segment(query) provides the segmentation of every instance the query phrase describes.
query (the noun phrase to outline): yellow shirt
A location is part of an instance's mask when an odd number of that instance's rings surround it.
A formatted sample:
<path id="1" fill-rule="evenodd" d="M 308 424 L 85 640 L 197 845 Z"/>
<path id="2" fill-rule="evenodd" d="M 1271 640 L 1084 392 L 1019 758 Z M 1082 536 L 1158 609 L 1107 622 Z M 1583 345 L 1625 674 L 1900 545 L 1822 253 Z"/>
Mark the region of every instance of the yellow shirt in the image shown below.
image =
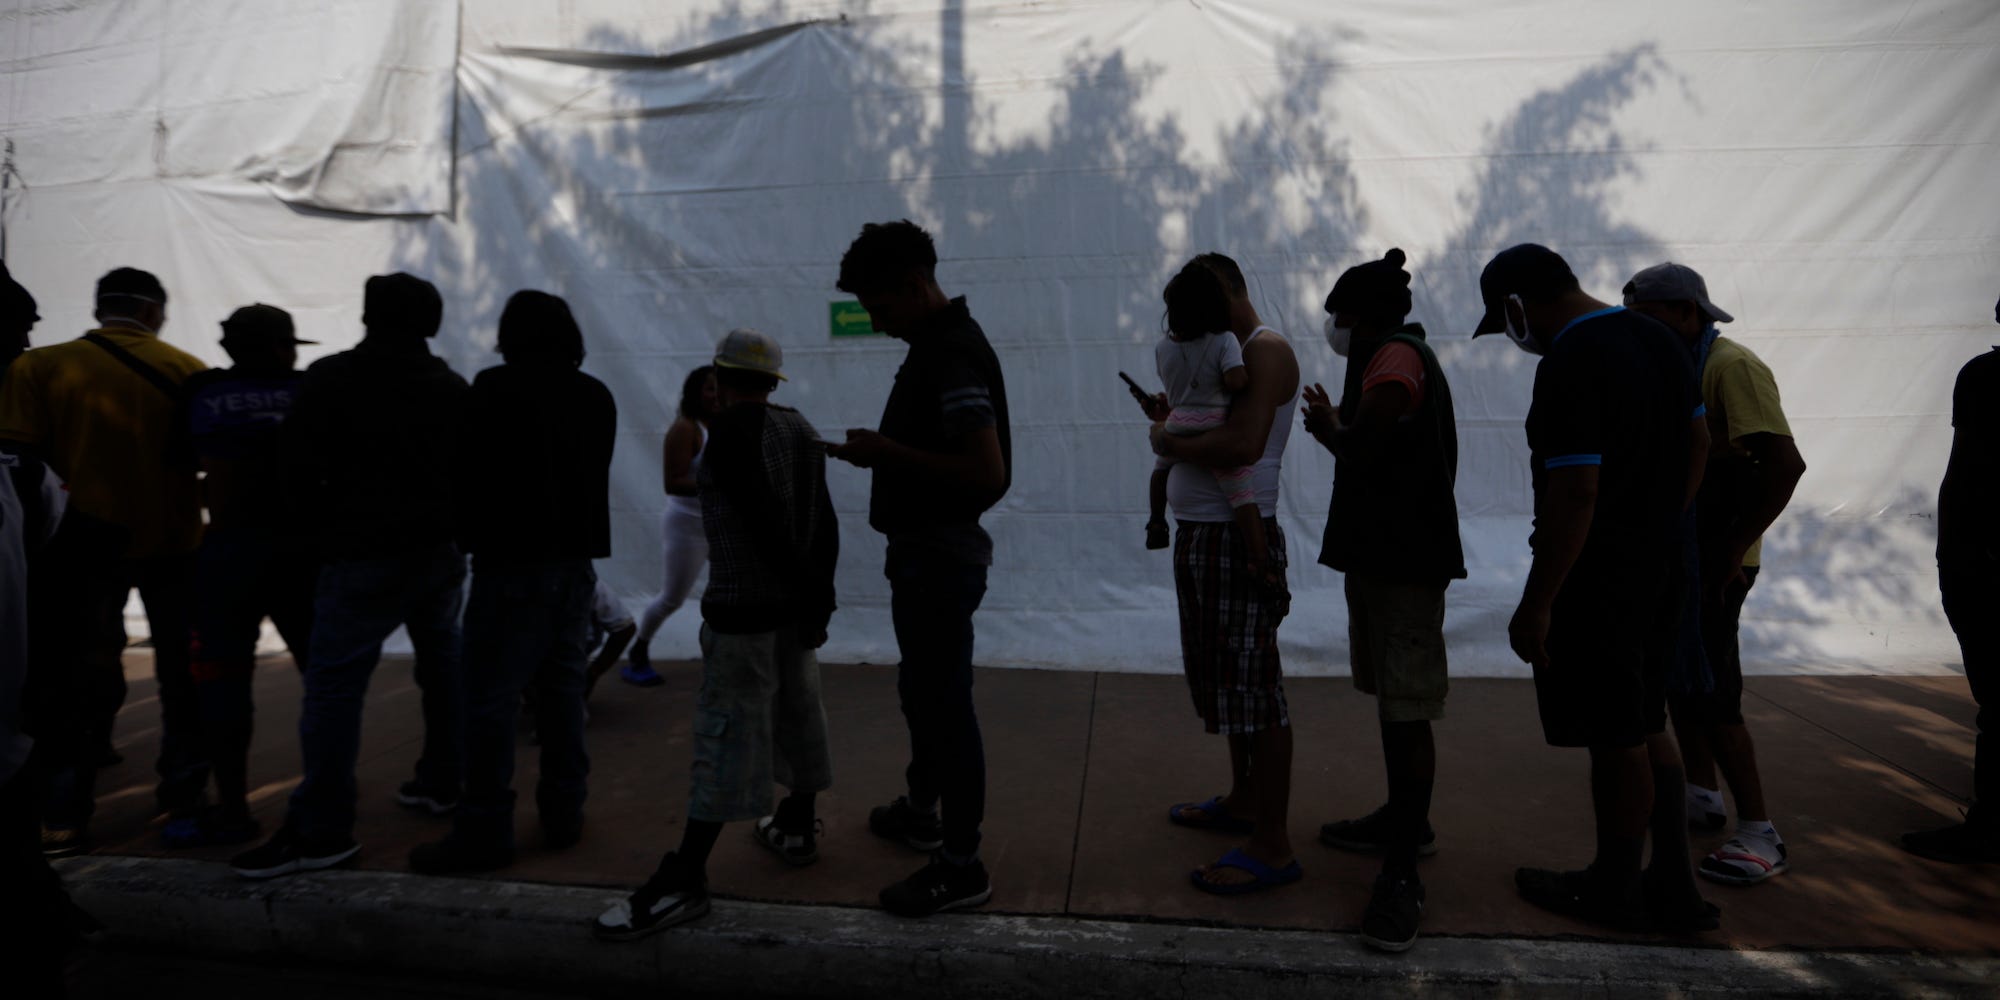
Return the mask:
<path id="1" fill-rule="evenodd" d="M 1750 452 L 1739 442 L 1744 438 L 1761 432 L 1793 437 L 1782 409 L 1778 387 L 1769 366 L 1747 348 L 1722 336 L 1712 342 L 1701 378 L 1701 388 L 1711 440 L 1711 459 L 1746 457 Z M 1744 566 L 1760 566 L 1761 538 L 1746 552 Z"/>
<path id="2" fill-rule="evenodd" d="M 200 544 L 201 522 L 195 470 L 168 461 L 168 437 L 176 415 L 176 401 L 104 349 L 80 339 L 27 351 L 10 366 L 0 390 L 0 439 L 29 445 L 65 480 L 73 508 L 128 529 L 128 556 L 137 558 L 190 552 Z M 139 330 L 116 327 L 94 330 L 177 383 L 208 366 L 195 357 Z"/>

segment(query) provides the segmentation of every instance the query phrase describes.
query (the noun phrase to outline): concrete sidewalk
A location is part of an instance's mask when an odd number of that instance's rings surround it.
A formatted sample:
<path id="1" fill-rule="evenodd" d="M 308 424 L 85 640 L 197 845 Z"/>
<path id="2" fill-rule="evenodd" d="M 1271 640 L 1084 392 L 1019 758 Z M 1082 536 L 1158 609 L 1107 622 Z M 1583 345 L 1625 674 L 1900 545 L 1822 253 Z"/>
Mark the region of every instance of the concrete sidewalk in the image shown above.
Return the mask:
<path id="1" fill-rule="evenodd" d="M 1318 823 L 1372 810 L 1384 793 L 1372 704 L 1341 679 L 1305 679 L 1289 685 L 1298 743 L 1292 831 L 1308 876 L 1300 885 L 1253 897 L 1219 900 L 1188 887 L 1187 871 L 1227 850 L 1231 840 L 1167 824 L 1167 806 L 1220 792 L 1228 775 L 1223 742 L 1203 737 L 1179 677 L 984 669 L 977 690 L 992 772 L 985 854 L 997 893 L 976 924 L 1002 914 L 1030 918 L 1035 940 L 1088 941 L 1104 921 L 1185 942 L 1189 934 L 1253 928 L 1349 933 L 1356 928 L 1377 863 L 1315 844 Z M 1897 833 L 1954 820 L 1969 784 L 1973 708 L 1961 677 L 1911 678 L 1752 678 L 1746 706 L 1794 870 L 1754 889 L 1704 888 L 1725 910 L 1723 931 L 1694 941 L 1658 942 L 1738 951 L 1882 951 L 1946 957 L 1945 966 L 2000 956 L 2000 869 L 1935 866 L 1895 847 Z M 1483 962 L 1480 938 L 1506 939 L 1510 955 L 1527 939 L 1621 941 L 1520 903 L 1511 886 L 1514 866 L 1580 864 L 1590 852 L 1585 755 L 1542 746 L 1526 681 L 1456 680 L 1448 719 L 1438 727 L 1440 771 L 1434 814 L 1441 852 L 1423 868 L 1430 899 L 1423 940 L 1398 973 L 1428 978 L 1452 954 Z M 522 881 L 593 889 L 548 890 L 582 912 L 644 879 L 661 853 L 677 841 L 687 788 L 688 732 L 696 671 L 679 664 L 665 687 L 640 691 L 608 678 L 592 704 L 592 790 L 584 843 L 563 853 L 540 849 L 530 805 L 520 824 L 524 850 L 514 868 L 491 879 L 429 880 L 463 895 L 466 917 L 531 891 Z M 866 833 L 866 809 L 897 794 L 907 746 L 889 667 L 828 666 L 825 686 L 837 785 L 820 799 L 827 832 L 819 865 L 794 871 L 754 846 L 746 829 L 727 832 L 710 869 L 717 893 L 744 902 L 728 914 L 793 913 L 749 903 L 818 904 L 801 923 L 878 919 L 843 908 L 873 908 L 877 889 L 914 869 L 923 859 Z M 443 834 L 448 823 L 398 810 L 391 797 L 413 762 L 419 723 L 407 662 L 387 661 L 375 680 L 363 739 L 360 869 L 403 872 L 408 847 Z M 150 764 L 158 717 L 145 656 L 132 657 L 133 692 L 116 738 L 128 761 L 104 775 L 96 835 L 102 855 L 165 855 L 152 824 Z M 281 656 L 261 667 L 252 777 L 259 819 L 275 827 L 296 774 L 297 677 Z M 72 867 L 91 899 L 106 899 L 97 882 L 132 888 L 96 858 Z M 428 920 L 430 936 L 482 935 L 481 923 Z M 262 889 L 200 889 L 220 907 L 236 893 L 257 913 Z M 319 889 L 327 928 L 346 925 L 336 889 Z M 523 746 L 521 781 L 533 782 L 533 749 Z M 1260 950 L 1255 933 L 1228 947 Z M 217 862 L 231 850 L 184 853 Z M 225 884 L 216 867 L 196 882 Z"/>

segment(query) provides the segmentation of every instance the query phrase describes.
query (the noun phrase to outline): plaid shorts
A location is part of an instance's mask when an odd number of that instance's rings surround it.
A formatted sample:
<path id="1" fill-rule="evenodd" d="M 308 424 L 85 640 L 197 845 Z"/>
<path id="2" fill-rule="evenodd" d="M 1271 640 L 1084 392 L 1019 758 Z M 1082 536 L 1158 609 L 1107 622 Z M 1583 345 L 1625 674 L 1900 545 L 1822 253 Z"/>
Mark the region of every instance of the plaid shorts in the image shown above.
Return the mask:
<path id="1" fill-rule="evenodd" d="M 721 823 L 758 818 L 771 814 L 774 782 L 797 792 L 820 792 L 830 788 L 832 777 L 816 653 L 799 645 L 792 626 L 770 634 L 719 634 L 704 624 L 700 631 L 704 671 L 693 730 L 692 786 L 688 818 Z"/>
<path id="2" fill-rule="evenodd" d="M 1234 522 L 1179 522 L 1174 557 L 1184 667 L 1195 709 L 1210 733 L 1244 734 L 1289 725 L 1276 632 L 1289 609 L 1289 595 L 1265 592 L 1247 572 L 1247 553 Z M 1284 536 L 1274 518 L 1263 521 L 1272 563 L 1282 575 L 1287 565 Z"/>

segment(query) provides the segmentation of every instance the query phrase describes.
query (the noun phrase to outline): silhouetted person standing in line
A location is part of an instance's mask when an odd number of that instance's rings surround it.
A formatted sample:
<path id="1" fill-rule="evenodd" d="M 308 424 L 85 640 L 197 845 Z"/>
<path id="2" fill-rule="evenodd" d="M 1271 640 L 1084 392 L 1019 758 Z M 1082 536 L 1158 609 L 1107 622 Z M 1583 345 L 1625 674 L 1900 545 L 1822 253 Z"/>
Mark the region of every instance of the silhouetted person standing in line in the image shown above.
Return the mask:
<path id="1" fill-rule="evenodd" d="M 398 802 L 439 815 L 457 807 L 461 781 L 462 707 L 459 620 L 466 564 L 454 538 L 453 468 L 466 385 L 425 343 L 440 327 L 444 306 L 434 285 L 404 272 L 367 279 L 363 318 L 366 334 L 357 348 L 316 361 L 302 378 L 285 430 L 290 496 L 299 522 L 314 525 L 322 558 L 300 724 L 303 779 L 292 795 L 285 826 L 261 846 L 235 856 L 231 865 L 242 877 L 265 878 L 342 864 L 361 850 L 352 837 L 357 790 L 355 774 L 365 693 L 384 641 L 399 625 L 406 626 L 416 656 L 415 679 L 422 692 L 423 748 L 414 779 L 398 789 Z"/>
<path id="2" fill-rule="evenodd" d="M 928 232 L 906 220 L 866 226 L 842 257 L 838 288 L 855 295 L 879 331 L 909 343 L 877 431 L 853 429 L 828 454 L 873 472 L 869 525 L 889 538 L 886 570 L 892 590 L 892 615 L 901 656 L 897 686 L 912 742 L 906 795 L 870 812 L 872 832 L 933 855 L 930 865 L 880 893 L 884 907 L 910 917 L 983 904 L 991 897 L 990 880 L 978 856 L 987 787 L 983 744 L 973 698 L 973 616 L 983 598 L 994 545 L 978 519 L 1006 493 L 1011 481 L 1011 440 L 1006 392 L 1000 363 L 963 299 L 946 296 L 935 279 L 936 251 Z"/>
<path id="3" fill-rule="evenodd" d="M 1319 837 L 1330 846 L 1386 856 L 1362 920 L 1362 941 L 1380 949 L 1400 952 L 1414 943 L 1426 900 L 1416 860 L 1436 849 L 1428 818 L 1437 762 L 1431 722 L 1442 718 L 1449 681 L 1444 627 L 1445 593 L 1450 580 L 1466 578 L 1455 503 L 1457 433 L 1450 387 L 1420 325 L 1403 321 L 1413 305 L 1402 251 L 1393 249 L 1382 259 L 1353 267 L 1341 275 L 1326 300 L 1328 345 L 1347 362 L 1339 406 L 1317 384 L 1305 390 L 1307 430 L 1335 456 L 1335 481 L 1319 562 L 1344 574 L 1352 677 L 1358 690 L 1375 695 L 1389 790 L 1387 804 L 1363 818 L 1325 824 Z"/>
<path id="4" fill-rule="evenodd" d="M 1625 305 L 1673 329 L 1694 356 L 1712 445 L 1696 508 L 1701 577 L 1699 611 L 1701 641 L 1714 678 L 1711 692 L 1669 695 L 1670 713 L 1687 767 L 1686 806 L 1693 830 L 1721 830 L 1726 818 L 1716 776 L 1718 764 L 1737 802 L 1738 833 L 1702 860 L 1697 870 L 1706 878 L 1730 884 L 1754 884 L 1788 870 L 1788 849 L 1771 821 L 1753 742 L 1742 713 L 1743 675 L 1738 636 L 1741 611 L 1761 564 L 1761 537 L 1785 508 L 1806 468 L 1782 408 L 1778 386 L 1768 366 L 1746 347 L 1720 335 L 1715 324 L 1734 318 L 1711 301 L 1702 276 L 1684 264 L 1664 263 L 1638 272 L 1624 287 Z"/>
<path id="5" fill-rule="evenodd" d="M 797 411 L 768 403 L 782 376 L 782 351 L 770 336 L 740 328 L 723 337 L 714 360 L 720 405 L 697 483 L 712 560 L 709 586 L 702 599 L 703 678 L 696 715 L 690 801 L 680 847 L 664 856 L 652 878 L 597 919 L 594 932 L 604 940 L 629 940 L 700 917 L 710 910 L 705 864 L 725 823 L 753 819 L 758 842 L 795 868 L 817 861 L 815 795 L 831 787 L 832 775 L 816 654 L 835 606 L 833 578 L 838 556 L 838 526 L 825 484 L 825 449 L 812 425 Z M 771 810 L 773 783 L 785 785 L 790 793 Z"/>
<path id="6" fill-rule="evenodd" d="M 1539 245 L 1521 244 L 1494 256 L 1480 277 L 1485 310 L 1474 336 L 1504 331 L 1515 345 L 1539 358 L 1527 427 L 1534 495 L 1533 561 L 1508 633 L 1513 650 L 1532 667 L 1542 727 L 1551 746 L 1589 748 L 1597 853 L 1587 869 L 1563 872 L 1523 867 L 1515 873 L 1519 894 L 1535 905 L 1609 927 L 1712 930 L 1718 912 L 1699 897 L 1689 857 L 1681 762 L 1665 718 L 1666 659 L 1646 657 L 1647 644 L 1670 641 L 1680 615 L 1667 581 L 1708 454 L 1707 431 L 1691 357 L 1668 329 L 1651 319 L 1587 295 L 1562 257 Z M 1650 866 L 1644 866 L 1649 828 L 1653 847 Z"/>
<path id="7" fill-rule="evenodd" d="M 28 290 L 13 279 L 4 261 L 0 261 L 0 383 L 4 383 L 5 373 L 15 359 L 28 349 L 30 331 L 40 320 L 37 303 Z"/>
<path id="8" fill-rule="evenodd" d="M 199 713 L 189 669 L 189 628 L 193 558 L 203 532 L 193 466 L 170 460 L 168 442 L 184 380 L 208 366 L 158 338 L 166 319 L 167 294 L 155 275 L 123 267 L 103 275 L 96 288 L 96 316 L 101 326 L 78 339 L 26 352 L 11 365 L 0 388 L 0 440 L 22 445 L 44 460 L 66 482 L 76 522 L 104 526 L 102 542 L 73 549 L 65 557 L 81 588 L 75 623 L 83 647 L 65 683 L 76 686 L 67 701 L 81 716 L 51 751 L 51 788 L 45 815 L 44 849 L 59 856 L 88 849 L 86 827 L 93 810 L 95 770 L 126 692 L 121 656 L 125 645 L 124 610 L 131 589 L 138 588 L 149 621 L 162 723 L 156 807 L 179 818 L 198 807 L 207 781 L 207 765 L 200 744 Z"/>
<path id="9" fill-rule="evenodd" d="M 1953 444 L 1938 503 L 1938 563 L 1944 611 L 1960 643 L 1964 670 L 1977 708 L 1973 801 L 1962 822 L 1934 830 L 1906 833 L 1901 840 L 1907 850 L 1931 860 L 1962 864 L 2000 862 L 2000 621 L 1994 614 L 2000 607 L 2000 462 L 2000 348 L 1973 359 L 1961 369 L 1953 393 Z M 2000 304 L 1996 304 L 1995 319 L 2000 323 Z"/>
<path id="10" fill-rule="evenodd" d="M 608 481 L 618 418 L 613 398 L 601 382 L 579 370 L 585 355 L 583 336 L 565 300 L 547 293 L 525 289 L 510 298 L 499 321 L 498 349 L 506 363 L 480 372 L 470 388 L 457 453 L 458 533 L 472 560 L 472 585 L 464 623 L 465 791 L 450 836 L 410 852 L 412 870 L 432 874 L 488 870 L 511 864 L 515 845 L 513 785 L 516 723 L 525 690 L 531 688 L 541 755 L 536 800 L 545 844 L 566 849 L 581 837 L 589 762 L 584 739 L 586 672 L 590 655 L 596 580 L 592 559 L 610 555 Z"/>
<path id="11" fill-rule="evenodd" d="M 295 370 L 299 341 L 290 313 L 273 305 L 257 304 L 240 308 L 223 322 L 221 344 L 235 362 L 231 368 L 200 373 L 188 379 L 178 428 L 182 448 L 204 470 L 203 494 L 210 521 L 197 559 L 192 668 L 205 746 L 214 770 L 217 800 L 209 810 L 168 824 L 162 835 L 168 847 L 189 848 L 249 842 L 261 832 L 248 807 L 248 755 L 253 723 L 252 679 L 263 618 L 270 616 L 301 669 L 308 655 L 319 562 L 285 495 L 282 433 L 302 374 Z"/>

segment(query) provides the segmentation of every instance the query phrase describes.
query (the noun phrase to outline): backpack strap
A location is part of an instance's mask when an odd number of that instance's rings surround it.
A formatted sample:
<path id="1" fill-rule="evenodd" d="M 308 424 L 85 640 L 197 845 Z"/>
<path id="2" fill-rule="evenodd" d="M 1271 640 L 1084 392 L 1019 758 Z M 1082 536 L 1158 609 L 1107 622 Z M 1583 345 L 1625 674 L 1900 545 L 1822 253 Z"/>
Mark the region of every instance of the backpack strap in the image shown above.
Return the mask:
<path id="1" fill-rule="evenodd" d="M 180 396 L 180 386 L 166 375 L 111 340 L 93 331 L 84 335 L 82 339 L 100 348 L 165 394 L 171 400 L 177 401 Z"/>

